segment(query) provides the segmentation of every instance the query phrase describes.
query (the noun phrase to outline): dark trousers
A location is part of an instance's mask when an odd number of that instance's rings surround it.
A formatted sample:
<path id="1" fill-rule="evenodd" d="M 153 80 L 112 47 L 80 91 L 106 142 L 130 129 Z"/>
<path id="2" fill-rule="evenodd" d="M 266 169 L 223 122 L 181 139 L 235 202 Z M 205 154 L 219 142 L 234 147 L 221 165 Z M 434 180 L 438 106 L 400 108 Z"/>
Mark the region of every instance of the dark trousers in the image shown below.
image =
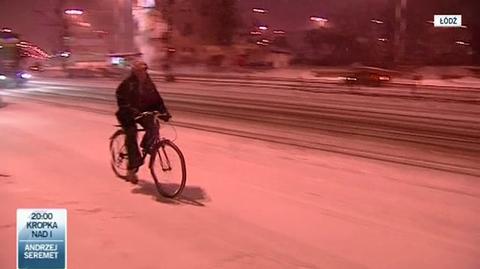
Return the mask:
<path id="1" fill-rule="evenodd" d="M 121 115 L 117 114 L 117 118 L 122 126 L 125 132 L 126 136 L 125 140 L 125 144 L 127 148 L 128 160 L 128 169 L 133 169 L 137 168 L 143 164 L 143 160 L 138 146 L 137 136 L 138 132 L 136 123 L 138 123 L 145 129 L 145 133 L 140 144 L 141 147 L 148 150 L 148 149 L 154 141 L 155 137 L 157 137 L 159 132 L 159 128 L 158 124 L 156 124 L 153 116 L 143 118 L 135 122 L 134 118 L 129 116 Z"/>

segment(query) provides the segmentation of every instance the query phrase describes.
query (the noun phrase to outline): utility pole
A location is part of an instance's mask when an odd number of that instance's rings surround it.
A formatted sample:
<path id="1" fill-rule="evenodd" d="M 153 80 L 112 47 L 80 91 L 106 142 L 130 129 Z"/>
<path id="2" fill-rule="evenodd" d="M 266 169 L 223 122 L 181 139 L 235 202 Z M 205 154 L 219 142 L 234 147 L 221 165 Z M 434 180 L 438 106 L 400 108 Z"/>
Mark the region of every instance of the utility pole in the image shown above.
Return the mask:
<path id="1" fill-rule="evenodd" d="M 132 48 L 133 36 L 132 27 L 133 16 L 132 9 L 132 0 L 114 0 L 113 3 L 114 7 L 113 8 L 114 22 L 115 20 L 117 26 L 113 33 L 113 39 L 114 47 L 113 49 L 117 52 L 129 52 Z"/>
<path id="2" fill-rule="evenodd" d="M 69 42 L 71 42 L 71 38 L 69 22 L 64 13 L 65 9 L 64 1 L 58 0 L 54 8 L 54 12 L 57 19 L 60 21 L 59 26 L 59 44 L 60 48 L 59 50 L 61 54 L 61 65 L 64 71 L 66 71 L 68 63 L 68 58 L 64 53 L 70 52 L 70 46 Z"/>
<path id="3" fill-rule="evenodd" d="M 394 47 L 394 63 L 397 64 L 403 60 L 404 60 L 405 50 L 406 35 L 407 21 L 406 15 L 407 7 L 407 0 L 396 0 L 395 16 L 396 24 L 395 30 Z"/>
<path id="4" fill-rule="evenodd" d="M 172 16 L 174 4 L 175 4 L 175 0 L 163 0 L 162 13 L 167 24 L 167 30 L 164 34 L 163 39 L 164 61 L 162 66 L 165 74 L 165 78 L 167 82 L 172 82 L 176 80 L 172 72 L 172 60 L 174 51 L 172 47 L 173 29 L 173 16 Z"/>

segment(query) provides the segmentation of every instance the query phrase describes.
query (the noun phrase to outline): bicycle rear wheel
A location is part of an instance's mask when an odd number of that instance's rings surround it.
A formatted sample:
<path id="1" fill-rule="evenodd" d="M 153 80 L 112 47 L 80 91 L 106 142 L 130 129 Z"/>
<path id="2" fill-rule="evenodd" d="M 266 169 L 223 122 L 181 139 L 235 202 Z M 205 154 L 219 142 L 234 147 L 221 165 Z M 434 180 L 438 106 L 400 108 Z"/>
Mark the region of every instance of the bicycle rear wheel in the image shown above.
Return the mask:
<path id="1" fill-rule="evenodd" d="M 128 157 L 127 150 L 125 144 L 125 132 L 122 130 L 117 130 L 110 139 L 110 145 L 109 145 L 111 156 L 111 167 L 116 176 L 123 179 L 126 179 L 128 170 Z"/>
<path id="2" fill-rule="evenodd" d="M 184 156 L 178 147 L 172 142 L 168 140 L 164 140 L 160 142 L 158 150 L 153 154 L 151 155 L 150 166 L 151 174 L 155 182 L 156 188 L 160 195 L 170 198 L 174 198 L 182 192 L 186 183 L 186 166 Z"/>

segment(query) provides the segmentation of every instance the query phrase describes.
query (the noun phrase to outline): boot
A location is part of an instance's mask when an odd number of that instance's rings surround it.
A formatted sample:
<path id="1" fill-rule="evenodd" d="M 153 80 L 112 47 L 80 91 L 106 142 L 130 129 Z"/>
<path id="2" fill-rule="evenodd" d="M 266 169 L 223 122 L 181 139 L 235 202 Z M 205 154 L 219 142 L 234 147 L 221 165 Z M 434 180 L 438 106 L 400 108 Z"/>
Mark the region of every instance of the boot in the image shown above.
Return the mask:
<path id="1" fill-rule="evenodd" d="M 129 169 L 127 172 L 126 180 L 134 184 L 137 184 L 138 182 L 138 178 L 136 173 L 137 171 L 137 169 Z"/>

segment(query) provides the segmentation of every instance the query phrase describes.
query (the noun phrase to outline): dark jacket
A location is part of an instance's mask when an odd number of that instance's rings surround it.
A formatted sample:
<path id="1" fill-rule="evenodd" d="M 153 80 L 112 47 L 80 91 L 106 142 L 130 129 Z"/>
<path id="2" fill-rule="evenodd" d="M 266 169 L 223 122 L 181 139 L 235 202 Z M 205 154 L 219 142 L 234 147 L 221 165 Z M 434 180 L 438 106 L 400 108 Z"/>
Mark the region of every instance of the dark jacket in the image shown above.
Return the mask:
<path id="1" fill-rule="evenodd" d="M 149 111 L 158 111 L 161 113 L 168 113 L 168 112 L 163 100 L 150 77 L 148 75 L 144 83 L 144 87 L 142 92 L 140 92 L 140 83 L 136 76 L 132 74 L 121 83 L 116 90 L 116 97 L 118 106 L 118 110 L 116 114 L 122 124 L 131 124 L 135 117 L 142 112 Z"/>

